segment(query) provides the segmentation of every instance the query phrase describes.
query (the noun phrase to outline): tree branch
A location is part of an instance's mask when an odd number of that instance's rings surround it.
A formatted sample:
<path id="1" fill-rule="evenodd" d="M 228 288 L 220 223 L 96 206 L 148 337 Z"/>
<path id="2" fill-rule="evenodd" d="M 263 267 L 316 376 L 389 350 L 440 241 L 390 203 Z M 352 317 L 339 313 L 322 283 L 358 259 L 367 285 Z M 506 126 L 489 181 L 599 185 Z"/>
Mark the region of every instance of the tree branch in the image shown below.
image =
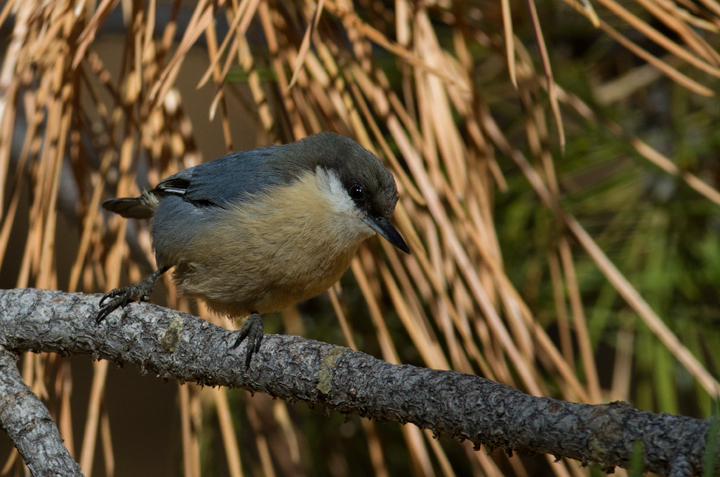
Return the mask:
<path id="1" fill-rule="evenodd" d="M 119 364 L 132 363 L 165 379 L 196 382 L 201 385 L 239 387 L 252 391 L 260 391 L 291 402 L 301 401 L 344 413 L 414 424 L 453 439 L 468 439 L 478 446 L 501 447 L 509 451 L 545 453 L 579 460 L 584 464 L 595 464 L 609 472 L 615 466 L 628 467 L 637 441 L 643 442 L 645 471 L 681 476 L 702 474 L 710 421 L 641 411 L 623 402 L 598 405 L 585 405 L 526 395 L 510 387 L 476 376 L 404 365 L 393 365 L 347 348 L 287 335 L 266 335 L 259 353 L 254 355 L 250 370 L 244 371 L 245 344 L 237 349 L 230 349 L 236 334 L 196 317 L 150 304 L 132 304 L 112 314 L 100 325 L 95 324 L 99 295 L 74 294 L 56 291 L 24 289 L 20 290 L 0 290 L 0 344 L 11 350 L 57 352 L 63 354 L 88 354 L 94 359 L 106 359 Z M 716 438 L 713 453 L 720 456 L 720 440 Z"/>
<path id="2" fill-rule="evenodd" d="M 0 346 L 0 424 L 7 432 L 25 461 L 33 476 L 82 476 L 79 465 L 73 460 L 63 443 L 61 436 L 47 408 L 23 381 L 16 365 L 16 356 Z"/>

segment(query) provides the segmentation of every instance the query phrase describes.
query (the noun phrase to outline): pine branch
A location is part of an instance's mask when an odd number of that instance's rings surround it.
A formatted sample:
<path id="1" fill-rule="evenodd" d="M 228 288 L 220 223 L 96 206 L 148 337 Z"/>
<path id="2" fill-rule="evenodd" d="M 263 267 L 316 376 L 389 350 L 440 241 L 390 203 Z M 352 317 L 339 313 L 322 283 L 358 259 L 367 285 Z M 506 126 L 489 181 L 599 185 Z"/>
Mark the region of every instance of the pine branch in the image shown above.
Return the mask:
<path id="1" fill-rule="evenodd" d="M 67 451 L 59 432 L 47 408 L 23 381 L 16 365 L 17 356 L 0 346 L 0 424 L 13 441 L 33 476 L 82 476 L 80 468 Z"/>
<path id="2" fill-rule="evenodd" d="M 585 464 L 594 464 L 609 472 L 616 466 L 629 467 L 637 441 L 643 443 L 645 471 L 681 476 L 702 474 L 710 421 L 641 411 L 623 402 L 598 405 L 585 405 L 526 395 L 507 386 L 476 376 L 404 365 L 393 365 L 347 348 L 287 335 L 267 335 L 247 372 L 244 365 L 245 347 L 230 349 L 236 334 L 193 316 L 150 304 L 131 304 L 99 325 L 95 323 L 99 296 L 43 290 L 0 290 L 0 344 L 10 350 L 90 355 L 94 359 L 107 359 L 120 365 L 131 363 L 162 378 L 196 382 L 201 385 L 237 387 L 266 393 L 291 402 L 302 401 L 331 410 L 371 418 L 413 423 L 438 435 L 473 441 L 477 447 L 503 448 L 507 451 L 544 453 L 576 459 Z M 715 444 L 714 455 L 720 455 L 720 444 Z"/>

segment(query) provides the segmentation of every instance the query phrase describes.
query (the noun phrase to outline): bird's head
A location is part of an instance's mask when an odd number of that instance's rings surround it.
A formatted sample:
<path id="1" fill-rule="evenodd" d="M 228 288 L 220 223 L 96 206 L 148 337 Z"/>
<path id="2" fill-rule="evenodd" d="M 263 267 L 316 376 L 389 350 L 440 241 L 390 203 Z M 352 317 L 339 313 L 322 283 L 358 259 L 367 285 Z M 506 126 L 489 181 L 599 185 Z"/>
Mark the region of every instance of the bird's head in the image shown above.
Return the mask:
<path id="1" fill-rule="evenodd" d="M 393 245 L 406 253 L 410 253 L 408 246 L 390 221 L 398 199 L 397 188 L 393 176 L 376 156 L 351 139 L 332 133 L 321 133 L 294 143 L 301 147 L 301 160 L 306 168 L 315 170 L 323 194 L 338 212 L 361 221 L 367 227 L 378 233 Z"/>

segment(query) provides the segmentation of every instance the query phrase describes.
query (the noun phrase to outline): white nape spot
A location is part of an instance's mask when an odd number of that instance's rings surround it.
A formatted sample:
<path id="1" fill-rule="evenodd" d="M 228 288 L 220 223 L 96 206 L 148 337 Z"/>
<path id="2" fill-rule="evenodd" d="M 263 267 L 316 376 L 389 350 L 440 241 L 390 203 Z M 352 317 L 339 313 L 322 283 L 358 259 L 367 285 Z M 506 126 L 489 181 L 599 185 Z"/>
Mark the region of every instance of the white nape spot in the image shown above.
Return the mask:
<path id="1" fill-rule="evenodd" d="M 152 193 L 147 191 L 143 191 L 142 193 L 142 197 L 148 206 L 152 208 L 153 209 L 155 209 L 159 203 L 159 199 L 156 195 Z"/>
<path id="2" fill-rule="evenodd" d="M 361 217 L 364 215 L 358 208 L 347 192 L 336 172 L 319 166 L 316 169 L 316 180 L 321 193 L 334 212 L 342 214 L 346 214 Z"/>

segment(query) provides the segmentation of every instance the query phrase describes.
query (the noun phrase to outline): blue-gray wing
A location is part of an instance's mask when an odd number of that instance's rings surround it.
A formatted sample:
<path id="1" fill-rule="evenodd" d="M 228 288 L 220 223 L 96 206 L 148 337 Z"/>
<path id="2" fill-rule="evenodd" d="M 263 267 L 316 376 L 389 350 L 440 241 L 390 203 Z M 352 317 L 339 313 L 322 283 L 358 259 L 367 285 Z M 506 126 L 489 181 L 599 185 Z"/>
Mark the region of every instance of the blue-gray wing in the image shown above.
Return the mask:
<path id="1" fill-rule="evenodd" d="M 213 206 L 224 207 L 228 203 L 240 200 L 245 195 L 262 193 L 271 187 L 292 181 L 293 173 L 279 166 L 282 159 L 281 146 L 271 146 L 264 148 L 233 153 L 203 164 L 186 169 L 164 179 L 151 192 L 160 197 L 171 195 L 180 196 L 185 200 L 199 206 Z"/>

